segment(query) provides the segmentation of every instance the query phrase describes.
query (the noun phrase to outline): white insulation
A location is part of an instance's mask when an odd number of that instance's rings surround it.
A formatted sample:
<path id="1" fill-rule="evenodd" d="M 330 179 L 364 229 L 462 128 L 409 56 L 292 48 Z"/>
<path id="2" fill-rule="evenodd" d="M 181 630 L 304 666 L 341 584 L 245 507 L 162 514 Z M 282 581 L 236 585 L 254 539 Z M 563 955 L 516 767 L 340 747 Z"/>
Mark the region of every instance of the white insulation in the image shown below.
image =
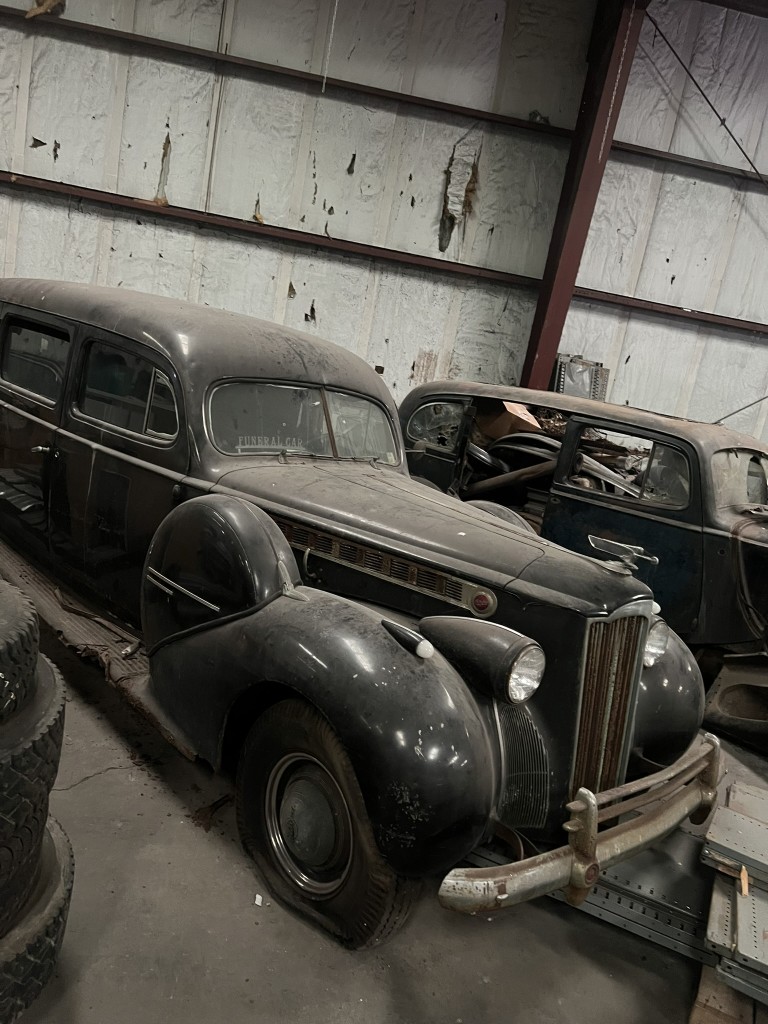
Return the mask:
<path id="1" fill-rule="evenodd" d="M 567 141 L 391 101 L 228 67 L 217 70 L 205 60 L 171 59 L 150 49 L 127 53 L 101 40 L 37 34 L 0 22 L 0 167 L 167 204 L 534 277 L 543 271 L 567 156 Z M 147 215 L 117 214 L 73 200 L 0 192 L 0 253 L 5 273 L 75 279 L 181 296 L 287 323 L 339 342 L 381 368 L 396 395 L 437 374 L 497 380 L 518 380 L 535 305 L 534 291 L 244 236 L 218 234 Z M 62 16 L 351 81 L 570 127 L 574 126 L 595 0 L 337 0 L 310 0 L 69 0 Z"/>
<path id="2" fill-rule="evenodd" d="M 652 159 L 614 155 L 607 168 L 579 274 L 580 285 L 768 325 L 768 190 L 760 184 Z M 611 371 L 609 400 L 711 421 L 768 394 L 768 338 L 645 316 L 574 302 L 561 341 L 561 350 L 602 361 Z M 649 9 L 762 173 L 768 175 L 768 20 L 689 0 L 654 0 Z M 617 139 L 743 169 L 749 166 L 650 22 L 646 21 L 618 126 Z M 768 439 L 768 401 L 727 420 L 727 424 Z"/>

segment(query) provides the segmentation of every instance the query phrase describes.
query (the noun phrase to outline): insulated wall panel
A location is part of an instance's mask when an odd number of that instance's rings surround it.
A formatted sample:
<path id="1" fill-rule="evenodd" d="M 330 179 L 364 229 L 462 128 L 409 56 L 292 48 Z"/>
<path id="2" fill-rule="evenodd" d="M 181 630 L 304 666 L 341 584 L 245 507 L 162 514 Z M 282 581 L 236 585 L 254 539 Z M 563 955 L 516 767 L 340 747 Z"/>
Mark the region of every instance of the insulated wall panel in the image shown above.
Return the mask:
<path id="1" fill-rule="evenodd" d="M 61 199 L 25 200 L 0 190 L 0 230 L 5 239 L 9 222 L 15 217 L 20 231 L 11 274 L 71 279 L 170 295 L 284 323 L 357 352 L 372 365 L 382 365 L 384 380 L 400 398 L 410 387 L 438 376 L 465 376 L 488 381 L 513 383 L 518 379 L 536 299 L 528 290 L 385 265 L 373 260 L 313 251 L 286 244 L 231 237 L 164 221 L 122 212 L 112 214 L 83 203 L 70 203 Z"/>
<path id="2" fill-rule="evenodd" d="M 768 243 L 768 190 L 758 184 L 703 169 L 614 153 L 607 167 L 579 272 L 578 285 L 768 325 L 768 265 L 762 257 Z M 734 331 L 589 306 L 577 301 L 571 306 L 560 349 L 602 362 L 612 371 L 608 400 L 711 421 L 766 393 L 768 386 L 768 337 L 749 338 Z M 768 171 L 768 67 L 763 55 L 768 51 L 768 20 L 685 0 L 653 0 L 649 9 L 741 143 Z M 739 167 L 748 165 L 652 24 L 645 23 L 616 136 L 622 140 Z M 727 423 L 766 435 L 767 402 Z"/>
<path id="3" fill-rule="evenodd" d="M 133 24 L 125 24 L 126 13 L 132 19 L 134 0 L 104 0 L 100 3 L 95 3 L 91 0 L 67 0 L 66 7 L 57 11 L 57 16 L 70 20 L 120 29 L 124 28 L 130 30 Z M 4 6 L 26 11 L 36 6 L 35 0 L 7 0 Z"/>
<path id="4" fill-rule="evenodd" d="M 96 188 L 102 187 L 111 124 L 117 57 L 97 46 L 83 46 L 64 39 L 40 37 L 35 38 L 29 86 L 26 145 L 23 167 L 18 169 L 30 175 L 53 178 Z"/>
<path id="5" fill-rule="evenodd" d="M 97 270 L 96 261 L 101 222 L 97 211 L 83 209 L 75 202 L 64 204 L 57 200 L 41 198 L 28 198 L 24 200 L 15 198 L 10 201 L 13 212 L 18 218 L 14 266 L 8 270 L 15 276 L 60 279 L 89 283 L 94 282 Z"/>
<path id="6" fill-rule="evenodd" d="M 321 71 L 319 67 L 315 68 L 312 61 L 318 30 L 318 21 L 327 15 L 328 0 L 282 0 L 281 4 L 270 0 L 240 0 L 234 7 L 233 24 L 230 52 L 250 59 L 308 71 Z"/>
<path id="7" fill-rule="evenodd" d="M 722 338 L 710 330 L 702 330 L 700 334 L 702 349 L 697 366 L 692 368 L 695 375 L 686 413 L 691 417 L 708 421 L 718 419 L 768 395 L 768 340 L 759 341 L 733 336 L 724 344 Z M 764 428 L 767 401 L 726 419 L 726 425 L 734 429 L 768 438 L 768 430 Z"/>
<path id="8" fill-rule="evenodd" d="M 507 6 L 503 0 L 476 0 L 471 5 L 462 0 L 423 0 L 421 6 L 423 10 L 418 49 L 412 58 L 413 68 L 410 91 L 417 95 L 448 100 L 479 109 L 492 109 L 497 76 L 502 66 L 501 52 L 504 22 Z"/>
<path id="9" fill-rule="evenodd" d="M 476 193 L 472 200 L 476 221 L 469 262 L 527 276 L 537 277 L 543 274 L 568 154 L 568 142 L 524 135 L 499 128 L 486 131 L 479 160 Z"/>
<path id="10" fill-rule="evenodd" d="M 441 355 L 446 352 L 444 340 L 450 324 L 451 305 L 456 284 L 449 278 L 425 272 L 391 270 L 381 276 L 376 294 L 369 341 L 366 357 L 370 363 L 384 366 L 385 378 L 398 401 L 412 386 L 436 378 Z"/>
<path id="11" fill-rule="evenodd" d="M 299 206 L 292 212 L 291 225 L 322 235 L 357 240 L 378 241 L 377 228 L 383 204 L 388 204 L 387 184 L 391 161 L 397 159 L 391 150 L 396 118 L 396 104 L 363 105 L 348 95 L 335 93 L 315 100 L 307 111 L 305 121 L 309 145 L 306 165 L 296 171 L 302 173 Z"/>
<path id="12" fill-rule="evenodd" d="M 274 319 L 276 281 L 281 255 L 280 250 L 271 244 L 262 244 L 255 240 L 246 242 L 216 233 L 205 233 L 198 236 L 195 245 L 195 262 L 193 270 L 199 278 L 197 289 L 190 291 L 189 298 L 204 304 L 269 320 Z"/>
<path id="13" fill-rule="evenodd" d="M 441 367 L 441 374 L 453 378 L 465 378 L 488 383 L 511 384 L 519 382 L 536 304 L 536 293 L 523 289 L 511 289 L 498 285 L 486 284 L 479 286 L 469 283 L 461 286 L 462 297 L 456 333 L 456 339 L 447 370 Z"/>
<path id="14" fill-rule="evenodd" d="M 103 278 L 104 284 L 171 296 L 188 297 L 193 273 L 196 232 L 179 230 L 176 226 L 156 223 L 150 216 L 140 217 L 119 214 L 114 217 L 110 250 L 106 257 Z"/>
<path id="15" fill-rule="evenodd" d="M 198 66 L 168 65 L 153 59 L 132 56 L 129 65 L 122 133 L 117 191 L 140 198 L 164 200 L 173 205 L 197 208 L 204 193 L 205 160 L 210 119 L 214 79 L 212 71 Z"/>
<path id="16" fill-rule="evenodd" d="M 288 268 L 288 283 L 284 284 L 284 274 L 279 287 L 285 288 L 285 294 L 275 297 L 284 311 L 280 319 L 289 326 L 332 341 L 354 351 L 367 348 L 368 338 L 360 338 L 361 312 L 365 307 L 372 281 L 372 262 L 351 257 L 331 257 L 326 254 L 303 249 L 286 250 L 285 261 Z M 269 318 L 275 318 L 274 312 Z"/>
<path id="17" fill-rule="evenodd" d="M 390 0 L 386 4 L 376 0 L 340 0 L 334 23 L 332 14 L 324 49 L 328 56 L 328 75 L 350 81 L 358 81 L 381 88 L 411 92 L 408 74 L 409 44 L 414 45 L 412 40 L 414 5 L 413 0 Z"/>
<path id="18" fill-rule="evenodd" d="M 258 201 L 260 214 L 268 223 L 294 226 L 291 210 L 292 185 L 297 172 L 305 96 L 304 87 L 285 86 L 274 81 L 255 81 L 251 78 L 232 76 L 224 83 L 215 145 L 210 210 L 243 219 L 253 219 Z"/>
<path id="19" fill-rule="evenodd" d="M 736 197 L 738 219 L 735 228 L 732 245 L 724 269 L 717 310 L 725 315 L 751 320 L 762 323 L 768 323 L 768 270 L 766 266 L 766 252 L 768 248 L 768 192 L 758 186 L 746 186 Z"/>
<path id="20" fill-rule="evenodd" d="M 10 168 L 12 163 L 17 111 L 17 99 L 20 83 L 19 78 L 23 43 L 25 38 L 22 32 L 12 30 L 0 31 L 0 167 Z"/>
<path id="21" fill-rule="evenodd" d="M 504 113 L 532 119 L 545 118 L 553 124 L 569 127 L 575 126 L 584 79 L 586 56 L 596 4 L 594 0 L 508 0 L 505 36 L 497 84 L 495 109 Z"/>
<path id="22" fill-rule="evenodd" d="M 135 10 L 133 32 L 206 49 L 216 49 L 219 35 L 224 4 L 223 0 L 151 0 L 122 0 L 123 4 L 135 4 Z M 94 0 L 79 0 L 84 4 L 93 6 Z M 243 0 L 246 4 L 252 0 Z"/>

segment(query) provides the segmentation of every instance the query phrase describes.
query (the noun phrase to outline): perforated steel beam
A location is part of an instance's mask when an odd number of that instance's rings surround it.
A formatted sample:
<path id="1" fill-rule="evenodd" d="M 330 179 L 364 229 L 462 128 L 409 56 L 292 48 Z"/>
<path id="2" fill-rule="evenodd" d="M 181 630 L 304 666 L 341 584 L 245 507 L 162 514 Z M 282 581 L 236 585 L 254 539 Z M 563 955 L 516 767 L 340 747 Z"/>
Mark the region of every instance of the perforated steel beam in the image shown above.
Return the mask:
<path id="1" fill-rule="evenodd" d="M 578 271 L 614 134 L 641 29 L 648 0 L 598 0 L 588 58 L 589 65 L 576 127 L 571 147 L 521 380 L 524 386 L 545 389 L 549 386 L 562 332 L 575 287 Z"/>

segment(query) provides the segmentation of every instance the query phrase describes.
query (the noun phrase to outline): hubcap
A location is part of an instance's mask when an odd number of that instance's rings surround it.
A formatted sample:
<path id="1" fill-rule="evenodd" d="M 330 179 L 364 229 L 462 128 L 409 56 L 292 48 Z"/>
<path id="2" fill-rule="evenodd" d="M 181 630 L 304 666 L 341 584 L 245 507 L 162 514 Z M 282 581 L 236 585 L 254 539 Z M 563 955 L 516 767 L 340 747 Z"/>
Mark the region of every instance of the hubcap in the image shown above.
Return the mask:
<path id="1" fill-rule="evenodd" d="M 282 869 L 299 888 L 316 897 L 329 897 L 339 889 L 348 874 L 352 856 L 352 832 L 350 814 L 338 784 L 321 763 L 309 755 L 287 755 L 273 768 L 268 781 L 265 797 L 266 822 L 268 835 L 275 856 Z"/>

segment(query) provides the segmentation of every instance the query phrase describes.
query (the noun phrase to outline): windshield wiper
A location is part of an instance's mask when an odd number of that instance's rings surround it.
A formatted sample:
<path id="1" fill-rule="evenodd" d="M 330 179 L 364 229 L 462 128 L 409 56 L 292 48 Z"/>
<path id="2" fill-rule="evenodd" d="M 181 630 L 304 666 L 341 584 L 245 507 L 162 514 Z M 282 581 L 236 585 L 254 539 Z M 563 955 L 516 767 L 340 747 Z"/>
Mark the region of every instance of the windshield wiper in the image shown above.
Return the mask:
<path id="1" fill-rule="evenodd" d="M 284 448 L 278 452 L 278 458 L 282 461 L 286 461 L 288 455 L 308 456 L 314 459 L 320 458 L 319 454 L 310 450 L 295 448 L 290 449 Z"/>

